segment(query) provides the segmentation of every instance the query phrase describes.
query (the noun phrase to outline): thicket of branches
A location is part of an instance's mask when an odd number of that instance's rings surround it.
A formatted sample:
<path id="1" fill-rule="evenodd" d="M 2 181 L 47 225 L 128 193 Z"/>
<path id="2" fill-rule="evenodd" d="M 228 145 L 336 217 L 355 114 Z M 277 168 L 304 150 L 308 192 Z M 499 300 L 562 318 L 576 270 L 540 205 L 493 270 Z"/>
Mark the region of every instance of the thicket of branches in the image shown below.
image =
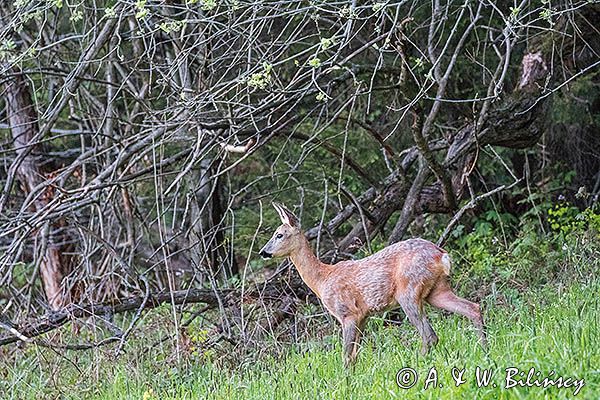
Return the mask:
<path id="1" fill-rule="evenodd" d="M 269 205 L 270 199 L 289 199 L 307 222 L 307 234 L 321 255 L 330 259 L 349 257 L 376 237 L 392 243 L 402 239 L 417 215 L 436 213 L 461 216 L 463 201 L 494 195 L 515 182 L 536 191 L 533 175 L 550 161 L 559 161 L 578 172 L 578 184 L 587 185 L 591 202 L 598 193 L 598 143 L 592 134 L 597 110 L 600 6 L 590 1 L 392 1 L 388 2 L 302 1 L 102 1 L 88 2 L 19 0 L 0 4 L 0 178 L 0 308 L 4 332 L 0 344 L 29 339 L 71 320 L 97 314 L 117 331 L 106 340 L 125 340 L 133 325 L 123 331 L 110 323 L 113 313 L 138 310 L 163 303 L 182 304 L 198 301 L 221 311 L 221 333 L 247 330 L 240 304 L 252 300 L 278 305 L 264 327 L 292 313 L 292 298 L 307 295 L 299 281 L 277 272 L 263 283 L 251 265 L 274 220 Z M 15 324 L 11 322 L 46 313 L 48 318 Z M 502 148 L 529 150 L 510 153 L 510 161 L 503 158 Z"/>

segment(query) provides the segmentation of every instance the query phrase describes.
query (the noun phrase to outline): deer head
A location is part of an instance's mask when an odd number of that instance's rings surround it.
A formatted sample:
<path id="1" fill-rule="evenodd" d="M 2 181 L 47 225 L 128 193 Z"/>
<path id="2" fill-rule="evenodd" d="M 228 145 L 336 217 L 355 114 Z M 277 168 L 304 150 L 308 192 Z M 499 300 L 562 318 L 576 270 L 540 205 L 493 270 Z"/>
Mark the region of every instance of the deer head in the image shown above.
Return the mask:
<path id="1" fill-rule="evenodd" d="M 284 206 L 273 202 L 273 206 L 278 213 L 282 223 L 275 231 L 272 237 L 260 251 L 259 253 L 263 258 L 280 257 L 286 257 L 291 255 L 302 247 L 304 239 L 300 226 L 298 218 Z"/>

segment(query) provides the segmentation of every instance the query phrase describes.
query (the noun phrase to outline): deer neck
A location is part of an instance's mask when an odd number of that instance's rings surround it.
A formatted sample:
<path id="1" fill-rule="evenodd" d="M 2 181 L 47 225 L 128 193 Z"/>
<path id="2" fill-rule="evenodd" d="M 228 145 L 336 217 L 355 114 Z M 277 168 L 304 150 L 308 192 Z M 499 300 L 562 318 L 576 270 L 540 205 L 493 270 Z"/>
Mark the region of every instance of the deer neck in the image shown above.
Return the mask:
<path id="1" fill-rule="evenodd" d="M 321 262 L 317 257 L 311 248 L 307 239 L 303 237 L 302 247 L 290 255 L 290 259 L 297 269 L 302 279 L 320 299 L 320 287 L 322 282 L 326 277 L 328 273 L 329 265 Z"/>

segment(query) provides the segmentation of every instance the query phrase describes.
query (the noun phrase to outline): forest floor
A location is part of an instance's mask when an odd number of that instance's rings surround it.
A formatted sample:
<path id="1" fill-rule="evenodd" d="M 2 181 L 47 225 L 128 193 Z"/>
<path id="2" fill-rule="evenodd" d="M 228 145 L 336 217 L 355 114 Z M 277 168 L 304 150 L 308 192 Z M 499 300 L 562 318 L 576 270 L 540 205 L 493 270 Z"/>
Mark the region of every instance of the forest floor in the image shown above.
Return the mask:
<path id="1" fill-rule="evenodd" d="M 596 399 L 600 397 L 600 281 L 594 280 L 587 283 L 574 283 L 568 286 L 551 284 L 529 289 L 499 306 L 490 295 L 484 302 L 489 338 L 489 349 L 485 352 L 479 345 L 474 331 L 468 320 L 429 309 L 430 319 L 440 338 L 440 344 L 427 355 L 421 356 L 418 335 L 412 326 L 404 322 L 398 326 L 385 324 L 381 318 L 370 320 L 356 366 L 352 371 L 343 369 L 338 328 L 332 326 L 325 340 L 306 339 L 275 357 L 266 356 L 258 360 L 240 360 L 238 366 L 225 368 L 205 357 L 183 357 L 178 361 L 168 354 L 172 349 L 158 345 L 148 351 L 148 344 L 156 340 L 156 324 L 151 324 L 127 344 L 125 354 L 115 359 L 113 349 L 59 352 L 36 346 L 15 350 L 0 359 L 0 392 L 3 399 L 221 399 L 285 399 L 289 398 L 378 399 L 402 398 L 437 399 L 572 399 Z M 555 380 L 563 376 L 566 387 L 521 387 L 519 382 L 527 385 L 527 375 L 532 367 L 534 375 L 529 379 L 529 385 L 548 377 Z M 397 383 L 398 370 L 406 369 L 405 385 L 410 386 L 411 371 L 404 368 L 414 369 L 418 380 L 411 388 L 401 389 Z M 490 382 L 477 384 L 477 367 L 492 373 Z M 457 386 L 456 381 L 464 368 L 463 383 Z M 145 343 L 145 354 L 141 354 L 141 343 Z"/>

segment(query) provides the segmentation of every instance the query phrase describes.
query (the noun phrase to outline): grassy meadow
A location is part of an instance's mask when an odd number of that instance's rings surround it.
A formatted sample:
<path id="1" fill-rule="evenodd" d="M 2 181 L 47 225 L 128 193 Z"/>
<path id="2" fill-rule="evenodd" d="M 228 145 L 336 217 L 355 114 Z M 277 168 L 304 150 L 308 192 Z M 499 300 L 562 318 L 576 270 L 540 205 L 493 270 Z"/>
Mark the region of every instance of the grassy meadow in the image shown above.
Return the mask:
<path id="1" fill-rule="evenodd" d="M 455 254 L 456 270 L 453 276 L 454 286 L 466 297 L 480 296 L 484 306 L 490 346 L 486 352 L 479 345 L 473 328 L 466 319 L 428 308 L 428 313 L 440 340 L 438 346 L 425 356 L 420 354 L 420 343 L 416 330 L 405 321 L 391 322 L 386 315 L 369 320 L 357 364 L 352 371 L 342 367 L 339 327 L 335 323 L 320 316 L 311 317 L 323 328 L 319 334 L 302 336 L 298 341 L 286 340 L 263 343 L 266 347 L 277 351 L 210 350 L 206 352 L 182 351 L 176 356 L 173 340 L 166 340 L 171 313 L 168 308 L 147 313 L 120 356 L 116 357 L 112 345 L 86 351 L 59 350 L 31 345 L 17 348 L 4 348 L 0 362 L 0 391 L 6 399 L 260 399 L 440 399 L 572 399 L 596 399 L 600 397 L 600 281 L 596 277 L 598 270 L 596 243 L 578 239 L 562 246 L 548 245 L 548 250 L 540 243 L 521 238 L 522 246 L 530 246 L 522 256 L 515 246 L 505 251 L 479 256 L 474 249 L 468 259 Z M 506 369 L 513 367 L 526 374 L 534 367 L 534 375 L 530 380 L 563 377 L 571 387 L 506 387 Z M 417 381 L 411 388 L 400 388 L 396 382 L 398 371 L 409 367 L 416 373 Z M 490 382 L 477 386 L 476 367 L 492 372 Z M 457 386 L 453 377 L 453 368 L 455 377 L 464 368 L 461 384 Z M 515 262 L 522 266 L 519 273 L 509 274 L 502 270 L 514 270 Z M 201 330 L 202 322 L 188 328 Z M 68 335 L 69 328 L 63 328 L 61 335 Z M 579 381 L 584 383 L 574 396 Z M 468 243 L 473 250 L 476 243 Z"/>

